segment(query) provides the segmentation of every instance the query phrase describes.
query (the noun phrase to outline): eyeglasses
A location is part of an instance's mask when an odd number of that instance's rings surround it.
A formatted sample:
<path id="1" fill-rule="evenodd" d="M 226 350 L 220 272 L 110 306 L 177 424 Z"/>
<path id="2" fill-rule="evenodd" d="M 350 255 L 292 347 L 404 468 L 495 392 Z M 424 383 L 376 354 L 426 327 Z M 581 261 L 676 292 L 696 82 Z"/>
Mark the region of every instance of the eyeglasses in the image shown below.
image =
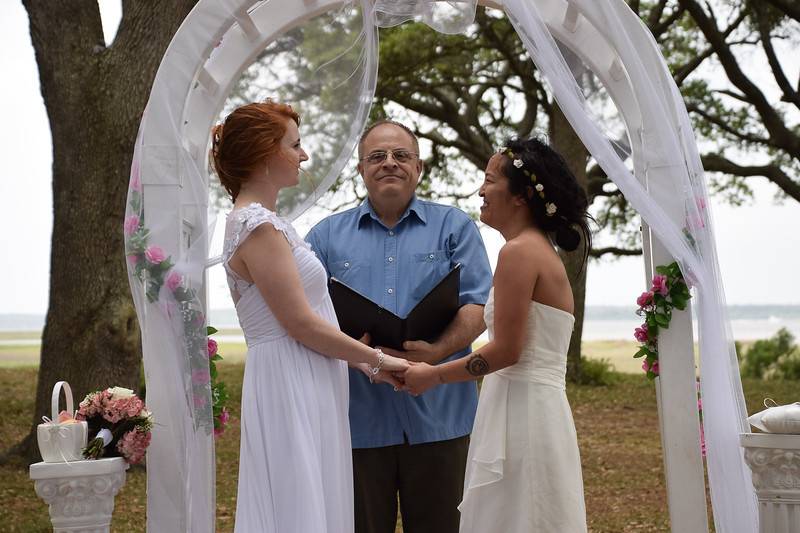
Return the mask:
<path id="1" fill-rule="evenodd" d="M 397 150 L 381 151 L 375 151 L 360 159 L 361 161 L 365 161 L 369 164 L 374 165 L 380 164 L 384 162 L 389 154 L 391 154 L 394 160 L 399 163 L 407 163 L 420 155 L 404 149 L 395 149 Z"/>

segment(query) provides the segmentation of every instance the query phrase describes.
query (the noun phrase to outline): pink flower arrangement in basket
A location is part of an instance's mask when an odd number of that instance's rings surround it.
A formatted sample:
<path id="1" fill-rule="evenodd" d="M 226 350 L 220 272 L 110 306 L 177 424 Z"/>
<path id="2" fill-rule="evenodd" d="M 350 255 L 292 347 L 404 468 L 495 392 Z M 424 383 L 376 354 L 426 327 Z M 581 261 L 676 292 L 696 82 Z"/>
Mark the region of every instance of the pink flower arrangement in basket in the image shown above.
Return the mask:
<path id="1" fill-rule="evenodd" d="M 80 404 L 76 418 L 87 422 L 89 430 L 89 443 L 82 453 L 86 459 L 96 459 L 100 457 L 122 457 L 130 464 L 137 464 L 143 460 L 150 441 L 153 422 L 152 414 L 148 411 L 143 401 L 134 394 L 132 390 L 120 387 L 112 387 L 104 390 L 89 393 Z"/>

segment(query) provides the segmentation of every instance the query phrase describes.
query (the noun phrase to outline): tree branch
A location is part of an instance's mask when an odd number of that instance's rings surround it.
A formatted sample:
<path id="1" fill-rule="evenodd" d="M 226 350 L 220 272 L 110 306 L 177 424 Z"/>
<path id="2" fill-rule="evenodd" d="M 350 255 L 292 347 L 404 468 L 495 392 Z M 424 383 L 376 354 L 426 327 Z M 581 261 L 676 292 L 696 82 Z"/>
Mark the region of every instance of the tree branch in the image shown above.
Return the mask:
<path id="1" fill-rule="evenodd" d="M 787 195 L 800 203 L 800 183 L 795 181 L 776 164 L 763 165 L 759 166 L 744 166 L 737 164 L 726 158 L 717 154 L 705 154 L 701 158 L 704 169 L 708 172 L 719 172 L 736 176 L 745 177 L 764 177 L 776 185 Z"/>
<path id="2" fill-rule="evenodd" d="M 735 57 L 725 41 L 723 34 L 718 30 L 715 21 L 707 15 L 703 8 L 694 0 L 678 0 L 691 15 L 698 27 L 714 49 L 719 60 L 729 80 L 746 96 L 761 118 L 774 146 L 784 149 L 795 157 L 800 159 L 800 137 L 786 127 L 780 114 L 771 106 L 763 93 L 742 71 Z"/>
<path id="3" fill-rule="evenodd" d="M 696 113 L 722 130 L 742 140 L 763 145 L 770 145 L 770 140 L 771 139 L 743 133 L 729 126 L 725 121 L 718 117 L 710 114 L 710 113 L 702 109 L 698 105 L 691 103 L 687 103 L 687 110 Z"/>
<path id="4" fill-rule="evenodd" d="M 589 251 L 589 256 L 593 258 L 599 258 L 605 255 L 626 256 L 635 256 L 642 255 L 642 249 L 628 249 L 617 247 L 605 247 L 603 248 L 594 248 Z"/>
<path id="5" fill-rule="evenodd" d="M 757 23 L 762 45 L 777 84 L 783 93 L 783 100 L 794 104 L 796 107 L 800 108 L 800 93 L 794 90 L 786 77 L 781 64 L 777 57 L 771 41 L 770 29 L 762 10 L 759 9 L 757 13 Z"/>
<path id="6" fill-rule="evenodd" d="M 800 21 L 800 4 L 798 4 L 796 0 L 766 0 L 766 2 L 770 4 L 777 9 L 796 21 Z"/>

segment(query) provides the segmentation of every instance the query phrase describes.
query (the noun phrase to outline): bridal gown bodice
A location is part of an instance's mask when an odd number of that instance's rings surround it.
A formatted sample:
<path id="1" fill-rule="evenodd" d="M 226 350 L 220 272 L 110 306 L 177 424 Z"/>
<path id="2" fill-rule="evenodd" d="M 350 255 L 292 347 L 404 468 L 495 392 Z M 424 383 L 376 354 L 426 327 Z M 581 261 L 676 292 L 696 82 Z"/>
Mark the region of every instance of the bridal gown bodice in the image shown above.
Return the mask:
<path id="1" fill-rule="evenodd" d="M 262 223 L 269 223 L 278 230 L 284 233 L 292 249 L 305 296 L 312 309 L 317 310 L 330 303 L 327 287 L 327 276 L 323 266 L 318 260 L 308 244 L 302 240 L 289 222 L 256 203 L 232 212 L 226 231 L 225 249 L 223 254 L 228 280 L 228 284 L 235 302 L 238 318 L 248 346 L 254 345 L 286 336 L 287 332 L 281 325 L 265 301 L 255 285 L 241 278 L 229 266 L 227 262 L 243 239 Z"/>
<path id="2" fill-rule="evenodd" d="M 526 340 L 518 362 L 497 372 L 498 375 L 514 380 L 521 380 L 562 389 L 565 389 L 566 357 L 574 325 L 574 318 L 571 313 L 531 300 L 526 329 Z M 483 312 L 490 340 L 494 338 L 494 301 L 493 291 Z"/>
<path id="3" fill-rule="evenodd" d="M 459 508 L 461 512 L 460 533 L 499 531 L 506 533 L 582 533 L 586 531 L 585 510 L 580 460 L 575 429 L 565 390 L 566 358 L 575 319 L 569 312 L 532 301 L 526 318 L 525 341 L 518 362 L 486 376 L 483 380 L 468 456 L 463 500 Z M 492 290 L 484 310 L 490 341 L 495 338 L 494 317 L 494 292 Z"/>
<path id="4" fill-rule="evenodd" d="M 348 378 L 346 362 L 313 351 L 289 335 L 263 297 L 257 286 L 245 280 L 232 269 L 229 262 L 239 246 L 262 224 L 268 224 L 281 232 L 289 244 L 305 297 L 312 311 L 320 318 L 338 327 L 335 313 L 328 293 L 326 272 L 311 249 L 299 236 L 289 222 L 257 203 L 235 210 L 228 216 L 223 261 L 228 277 L 228 282 L 248 348 L 242 392 L 241 439 L 235 532 L 280 533 L 290 532 L 349 533 L 353 531 L 353 493 L 350 436 L 348 417 Z"/>

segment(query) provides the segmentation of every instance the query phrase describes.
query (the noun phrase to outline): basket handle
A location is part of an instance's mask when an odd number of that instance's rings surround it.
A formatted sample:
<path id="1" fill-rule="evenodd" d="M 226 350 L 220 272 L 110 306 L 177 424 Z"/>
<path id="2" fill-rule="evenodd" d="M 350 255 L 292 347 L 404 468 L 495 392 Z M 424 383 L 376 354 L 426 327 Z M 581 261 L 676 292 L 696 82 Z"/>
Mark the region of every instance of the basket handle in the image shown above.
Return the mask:
<path id="1" fill-rule="evenodd" d="M 70 385 L 65 381 L 58 381 L 54 386 L 51 401 L 52 421 L 57 422 L 59 413 L 58 409 L 61 389 L 64 390 L 66 401 L 66 411 L 72 415 L 74 407 L 73 402 L 73 397 Z"/>

